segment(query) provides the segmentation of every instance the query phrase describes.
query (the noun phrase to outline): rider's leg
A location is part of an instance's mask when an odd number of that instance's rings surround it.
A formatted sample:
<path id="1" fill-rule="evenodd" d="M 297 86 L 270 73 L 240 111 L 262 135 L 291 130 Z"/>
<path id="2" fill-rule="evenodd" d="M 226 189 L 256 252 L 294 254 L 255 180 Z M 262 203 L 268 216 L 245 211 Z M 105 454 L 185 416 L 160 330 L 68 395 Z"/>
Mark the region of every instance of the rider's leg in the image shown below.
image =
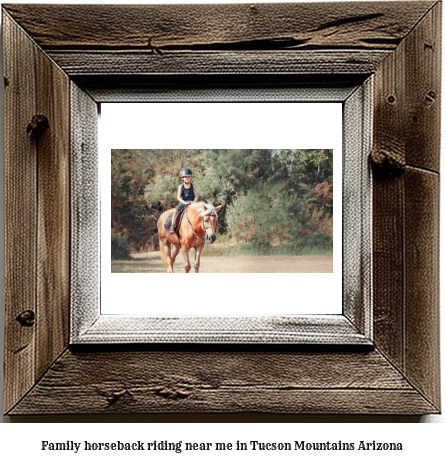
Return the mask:
<path id="1" fill-rule="evenodd" d="M 173 214 L 172 220 L 171 222 L 171 226 L 169 230 L 170 233 L 175 233 L 176 223 L 177 217 L 179 213 L 178 209 L 177 211 L 176 209 Z"/>

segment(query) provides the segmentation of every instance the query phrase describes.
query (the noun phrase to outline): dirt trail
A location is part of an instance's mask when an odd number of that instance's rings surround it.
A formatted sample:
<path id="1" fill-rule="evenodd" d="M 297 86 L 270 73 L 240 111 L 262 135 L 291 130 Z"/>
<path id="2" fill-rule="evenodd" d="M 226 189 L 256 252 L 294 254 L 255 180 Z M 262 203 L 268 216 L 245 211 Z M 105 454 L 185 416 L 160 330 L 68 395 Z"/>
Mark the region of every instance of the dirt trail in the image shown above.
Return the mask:
<path id="1" fill-rule="evenodd" d="M 200 273 L 331 273 L 333 270 L 333 255 L 304 255 L 300 256 L 286 255 L 261 256 L 247 255 L 240 255 L 238 256 L 205 256 L 201 258 L 201 262 Z M 132 254 L 132 260 L 127 260 L 113 261 L 111 268 L 113 273 L 157 273 L 164 272 L 160 256 L 160 252 L 151 252 L 147 253 Z M 176 259 L 175 268 L 175 272 L 184 273 L 184 262 L 181 252 Z M 191 255 L 192 272 L 194 271 L 193 266 L 193 252 Z"/>

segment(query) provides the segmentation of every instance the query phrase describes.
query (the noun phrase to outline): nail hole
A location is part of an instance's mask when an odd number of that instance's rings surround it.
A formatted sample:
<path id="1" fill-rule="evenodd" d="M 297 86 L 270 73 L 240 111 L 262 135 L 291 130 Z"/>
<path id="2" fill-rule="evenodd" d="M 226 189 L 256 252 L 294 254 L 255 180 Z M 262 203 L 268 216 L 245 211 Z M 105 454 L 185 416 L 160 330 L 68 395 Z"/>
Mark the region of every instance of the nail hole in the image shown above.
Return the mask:
<path id="1" fill-rule="evenodd" d="M 436 98 L 436 94 L 434 90 L 430 90 L 426 95 L 425 98 L 425 102 L 426 104 L 430 104 L 434 103 L 434 102 Z"/>

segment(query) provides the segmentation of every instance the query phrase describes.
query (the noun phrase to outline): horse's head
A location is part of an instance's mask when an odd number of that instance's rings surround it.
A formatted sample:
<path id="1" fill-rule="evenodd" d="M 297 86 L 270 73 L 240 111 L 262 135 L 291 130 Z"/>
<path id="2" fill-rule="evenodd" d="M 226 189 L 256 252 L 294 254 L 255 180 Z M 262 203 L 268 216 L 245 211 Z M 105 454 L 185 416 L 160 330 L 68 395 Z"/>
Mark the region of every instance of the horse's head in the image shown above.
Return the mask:
<path id="1" fill-rule="evenodd" d="M 216 241 L 216 230 L 218 218 L 218 212 L 222 206 L 215 207 L 209 203 L 203 203 L 200 213 L 202 219 L 202 223 L 205 234 L 205 239 L 206 243 L 212 243 Z"/>

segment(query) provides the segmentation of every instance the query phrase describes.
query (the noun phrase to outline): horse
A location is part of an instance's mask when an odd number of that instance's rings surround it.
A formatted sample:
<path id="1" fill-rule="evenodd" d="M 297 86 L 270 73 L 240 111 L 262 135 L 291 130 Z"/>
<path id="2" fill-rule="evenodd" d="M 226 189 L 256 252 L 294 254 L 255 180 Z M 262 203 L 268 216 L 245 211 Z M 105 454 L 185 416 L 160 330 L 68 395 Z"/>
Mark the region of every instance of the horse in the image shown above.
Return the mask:
<path id="1" fill-rule="evenodd" d="M 195 248 L 195 273 L 199 273 L 200 261 L 201 253 L 204 247 L 205 243 L 212 243 L 216 241 L 217 213 L 222 205 L 215 207 L 210 203 L 200 202 L 194 202 L 186 208 L 179 226 L 176 233 L 171 233 L 164 226 L 168 217 L 175 209 L 171 209 L 163 213 L 159 218 L 157 224 L 161 257 L 164 268 L 168 273 L 173 273 L 175 260 L 181 249 L 185 263 L 185 270 L 187 274 L 191 268 L 189 257 L 189 252 L 191 248 Z"/>

